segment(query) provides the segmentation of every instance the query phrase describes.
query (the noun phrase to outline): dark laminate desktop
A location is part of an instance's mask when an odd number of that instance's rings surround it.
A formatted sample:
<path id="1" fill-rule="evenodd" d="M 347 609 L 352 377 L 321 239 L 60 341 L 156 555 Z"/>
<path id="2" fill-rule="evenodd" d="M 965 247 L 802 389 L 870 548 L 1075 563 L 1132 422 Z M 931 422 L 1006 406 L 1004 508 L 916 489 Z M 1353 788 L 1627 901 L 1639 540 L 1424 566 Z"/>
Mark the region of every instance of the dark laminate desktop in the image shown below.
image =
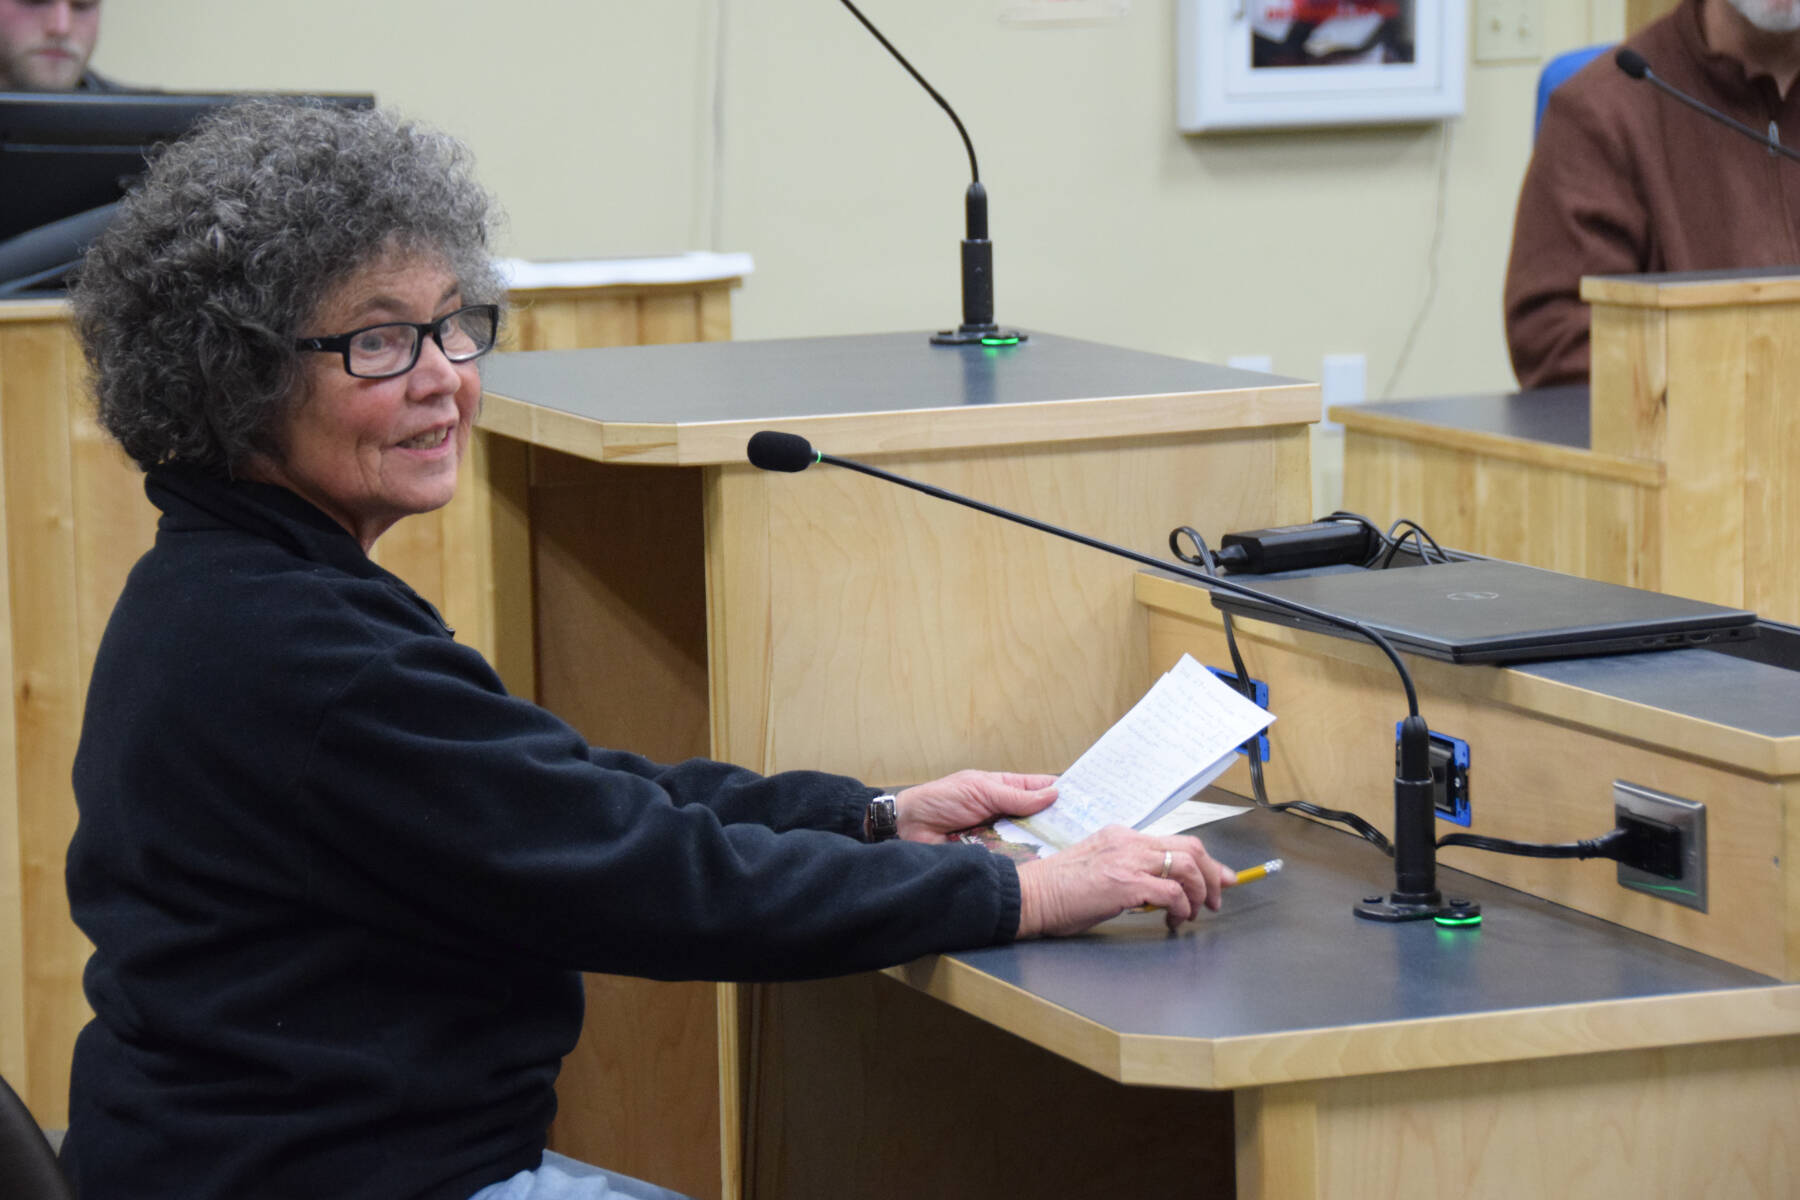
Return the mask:
<path id="1" fill-rule="evenodd" d="M 1473 928 L 1445 928 L 1428 921 L 1391 925 L 1359 919 L 1351 911 L 1357 900 L 1392 888 L 1391 860 L 1360 838 L 1300 817 L 1254 810 L 1195 831 L 1216 858 L 1241 867 L 1281 856 L 1284 871 L 1227 893 L 1223 909 L 1170 936 L 1158 914 L 1127 914 L 1084 938 L 1021 943 L 945 956 L 959 968 L 1020 991 L 1074 1023 L 1091 1023 L 1117 1036 L 1121 1082 L 1198 1087 L 1229 1087 L 1336 1074 L 1346 1029 L 1455 1020 L 1471 1031 L 1528 1011 L 1581 1006 L 1590 1016 L 1610 1005 L 1712 1000 L 1710 994 L 1733 989 L 1754 1000 L 1800 1002 L 1799 988 L 1456 870 L 1439 870 L 1445 893 L 1480 901 L 1485 919 Z M 1324 1036 L 1335 1054 L 1297 1069 L 1256 1067 L 1253 1059 L 1269 1050 L 1300 1062 L 1307 1037 Z M 926 980 L 943 965 L 928 962 L 893 972 Z M 1128 1042 L 1165 1041 L 1156 1055 L 1127 1052 Z M 1443 1050 L 1434 1047 L 1411 1066 L 1446 1066 Z M 1542 1049 L 1495 1041 L 1494 1057 Z M 1709 1030 L 1697 1024 L 1691 1039 L 1709 1041 Z M 1208 799 L 1237 803 L 1235 796 L 1214 793 Z M 1800 1010 L 1790 1028 L 1800 1033 Z"/>
<path id="2" fill-rule="evenodd" d="M 482 427 L 599 461 L 689 465 L 741 463 L 747 436 L 768 424 L 818 438 L 823 451 L 848 455 L 998 444 L 1047 443 L 1313 421 L 1318 414 L 1316 385 L 1042 333 L 1012 346 L 933 347 L 922 332 L 496 355 L 483 376 L 489 396 Z"/>
<path id="3" fill-rule="evenodd" d="M 1224 908 L 1170 935 L 1157 914 L 1127 914 L 1083 936 L 931 957 L 868 979 L 793 986 L 768 997 L 808 1033 L 758 1046 L 759 1058 L 787 1063 L 787 1077 L 757 1078 L 751 1178 L 755 1195 L 822 1195 L 852 1177 L 860 1196 L 1171 1195 L 1243 1200 L 1365 1200 L 1579 1196 L 1604 1200 L 1700 1193 L 1726 1173 L 1743 1196 L 1788 1197 L 1799 1180 L 1784 1148 L 1800 1125 L 1800 989 L 1455 870 L 1440 870 L 1441 885 L 1482 901 L 1486 919 L 1478 928 L 1372 924 L 1351 915 L 1353 902 L 1392 884 L 1388 860 L 1361 839 L 1293 816 L 1254 811 L 1197 830 L 1215 856 L 1240 866 L 1280 855 L 1285 871 L 1227 893 Z"/>
<path id="4" fill-rule="evenodd" d="M 1361 416 L 1387 418 L 1458 433 L 1524 441 L 1579 450 L 1589 450 L 1589 390 L 1585 384 L 1518 392 L 1437 397 L 1372 403 L 1332 409 L 1331 419 L 1356 421 Z"/>

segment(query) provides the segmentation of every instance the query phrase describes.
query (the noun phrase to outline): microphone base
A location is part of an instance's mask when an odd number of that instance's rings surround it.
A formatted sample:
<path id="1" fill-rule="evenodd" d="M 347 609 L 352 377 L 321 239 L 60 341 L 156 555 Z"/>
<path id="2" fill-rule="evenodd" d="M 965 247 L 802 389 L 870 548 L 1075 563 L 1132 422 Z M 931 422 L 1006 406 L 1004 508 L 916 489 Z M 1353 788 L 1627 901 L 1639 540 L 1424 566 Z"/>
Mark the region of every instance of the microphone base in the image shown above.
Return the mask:
<path id="1" fill-rule="evenodd" d="M 1377 896 L 1366 897 L 1352 909 L 1357 918 L 1387 923 L 1395 923 L 1431 919 L 1450 925 L 1479 924 L 1481 908 L 1479 903 L 1460 897 L 1453 897 L 1446 901 L 1439 893 L 1416 894 L 1395 892 L 1384 898 Z"/>
<path id="2" fill-rule="evenodd" d="M 1005 329 L 994 325 L 974 326 L 964 324 L 953 330 L 941 330 L 929 336 L 932 345 L 976 345 L 1007 346 L 1025 343 L 1028 339 L 1028 334 L 1017 330 Z"/>

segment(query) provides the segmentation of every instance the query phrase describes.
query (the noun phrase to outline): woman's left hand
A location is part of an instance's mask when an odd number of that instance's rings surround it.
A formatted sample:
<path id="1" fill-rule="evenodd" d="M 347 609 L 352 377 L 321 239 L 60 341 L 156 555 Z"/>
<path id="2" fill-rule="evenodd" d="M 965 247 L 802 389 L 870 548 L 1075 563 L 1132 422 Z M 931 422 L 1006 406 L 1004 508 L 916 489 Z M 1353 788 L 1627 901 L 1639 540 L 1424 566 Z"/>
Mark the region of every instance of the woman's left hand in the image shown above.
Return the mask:
<path id="1" fill-rule="evenodd" d="M 895 798 L 899 837 L 916 842 L 938 843 L 948 841 L 950 834 L 983 824 L 999 816 L 1028 816 L 1048 806 L 1056 797 L 1055 776 L 996 772 L 968 769 L 900 791 Z"/>

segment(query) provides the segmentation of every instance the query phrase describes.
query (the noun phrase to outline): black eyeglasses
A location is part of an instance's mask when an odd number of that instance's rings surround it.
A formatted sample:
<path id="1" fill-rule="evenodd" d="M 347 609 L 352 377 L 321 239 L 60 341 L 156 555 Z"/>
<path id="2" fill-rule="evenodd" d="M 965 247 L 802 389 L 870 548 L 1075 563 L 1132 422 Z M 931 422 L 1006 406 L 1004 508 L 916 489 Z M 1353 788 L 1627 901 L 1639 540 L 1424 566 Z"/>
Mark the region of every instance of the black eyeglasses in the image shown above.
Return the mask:
<path id="1" fill-rule="evenodd" d="M 492 350 L 496 340 L 499 315 L 498 305 L 470 305 L 426 323 L 392 322 L 368 326 L 341 335 L 297 339 L 297 350 L 341 353 L 346 373 L 358 378 L 381 379 L 405 374 L 417 365 L 425 336 L 430 335 L 451 363 L 471 361 Z"/>

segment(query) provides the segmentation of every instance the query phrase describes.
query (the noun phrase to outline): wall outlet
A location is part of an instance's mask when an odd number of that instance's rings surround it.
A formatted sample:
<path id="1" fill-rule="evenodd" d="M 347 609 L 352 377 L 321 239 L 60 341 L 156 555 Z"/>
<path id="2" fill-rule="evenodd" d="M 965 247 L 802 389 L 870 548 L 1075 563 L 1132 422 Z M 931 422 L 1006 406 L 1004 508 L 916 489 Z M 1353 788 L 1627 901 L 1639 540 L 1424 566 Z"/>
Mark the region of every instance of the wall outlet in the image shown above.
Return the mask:
<path id="1" fill-rule="evenodd" d="M 1362 404 L 1366 398 L 1366 357 L 1359 353 L 1326 354 L 1322 357 L 1320 378 L 1322 410 L 1327 413 L 1333 406 Z M 1341 424 L 1322 418 L 1319 427 L 1326 430 L 1341 430 Z"/>
<path id="2" fill-rule="evenodd" d="M 1430 734 L 1429 752 L 1433 786 L 1433 806 L 1437 818 L 1467 827 L 1472 822 L 1472 804 L 1470 792 L 1470 749 L 1467 741 L 1432 730 Z M 1396 766 L 1398 770 L 1399 738 L 1404 722 L 1396 722 Z"/>
<path id="3" fill-rule="evenodd" d="M 1266 682 L 1251 677 L 1249 682 L 1250 692 L 1249 698 L 1260 707 L 1266 710 L 1270 707 L 1270 693 Z M 1235 672 L 1221 668 L 1208 666 L 1208 671 L 1243 695 L 1243 689 L 1239 682 L 1239 677 Z M 1266 728 L 1254 740 L 1259 761 L 1266 763 L 1270 761 L 1271 747 Z M 1236 753 L 1249 755 L 1248 744 L 1237 746 Z"/>
<path id="4" fill-rule="evenodd" d="M 1476 0 L 1474 16 L 1474 58 L 1476 62 L 1499 62 L 1542 59 L 1543 51 L 1543 0 Z"/>
<path id="5" fill-rule="evenodd" d="M 1619 863 L 1616 868 L 1619 886 L 1702 911 L 1707 912 L 1706 843 L 1705 805 L 1616 779 L 1613 785 L 1616 823 L 1623 823 L 1626 815 L 1672 828 L 1681 840 L 1674 879 Z"/>

